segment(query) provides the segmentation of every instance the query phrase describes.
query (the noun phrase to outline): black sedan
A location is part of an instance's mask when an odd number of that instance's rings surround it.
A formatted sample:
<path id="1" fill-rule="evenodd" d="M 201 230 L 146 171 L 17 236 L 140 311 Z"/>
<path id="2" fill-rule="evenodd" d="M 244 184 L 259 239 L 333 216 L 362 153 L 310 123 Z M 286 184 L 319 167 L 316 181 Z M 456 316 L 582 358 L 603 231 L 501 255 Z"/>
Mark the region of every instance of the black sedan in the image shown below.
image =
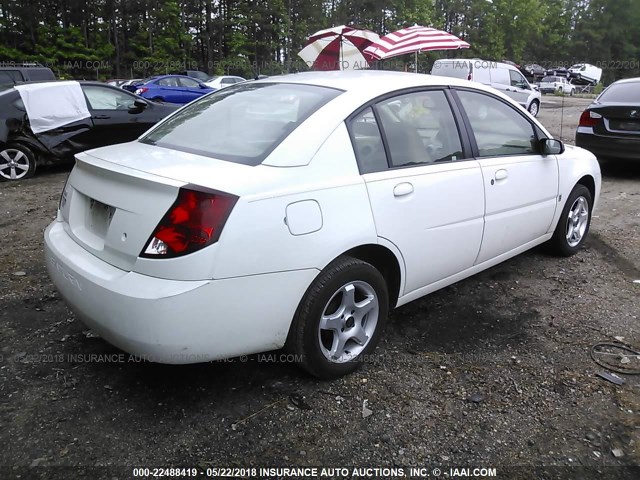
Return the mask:
<path id="1" fill-rule="evenodd" d="M 47 163 L 72 159 L 74 154 L 88 149 L 135 140 L 139 136 L 160 120 L 177 109 L 178 105 L 160 104 L 147 100 L 116 87 L 96 82 L 79 82 L 90 116 L 47 131 L 34 133 L 22 98 L 18 90 L 12 87 L 0 91 L 0 181 L 20 180 L 33 176 L 37 165 Z"/>
<path id="2" fill-rule="evenodd" d="M 576 144 L 590 151 L 600 158 L 614 158 L 640 160 L 640 78 L 632 78 L 615 82 L 605 89 L 595 101 L 582 113 L 576 135 Z"/>

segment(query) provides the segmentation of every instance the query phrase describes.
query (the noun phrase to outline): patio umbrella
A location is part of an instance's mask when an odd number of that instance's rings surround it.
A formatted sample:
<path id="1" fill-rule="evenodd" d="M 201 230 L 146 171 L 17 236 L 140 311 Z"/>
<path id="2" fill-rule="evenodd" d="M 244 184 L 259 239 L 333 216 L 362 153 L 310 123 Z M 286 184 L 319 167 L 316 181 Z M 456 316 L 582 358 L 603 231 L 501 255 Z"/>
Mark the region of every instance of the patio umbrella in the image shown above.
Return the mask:
<path id="1" fill-rule="evenodd" d="M 404 54 L 409 53 L 415 53 L 415 67 L 417 73 L 417 53 L 421 51 L 447 50 L 454 49 L 469 48 L 470 44 L 460 39 L 454 35 L 437 29 L 415 25 L 390 33 L 386 36 L 380 37 L 378 41 L 373 43 L 365 49 L 364 54 L 368 60 L 382 60 Z"/>
<path id="2" fill-rule="evenodd" d="M 377 34 L 371 31 L 343 25 L 315 32 L 308 40 L 305 47 L 297 54 L 315 70 L 339 70 L 368 68 L 368 63 L 362 52 L 367 47 L 380 38 Z"/>

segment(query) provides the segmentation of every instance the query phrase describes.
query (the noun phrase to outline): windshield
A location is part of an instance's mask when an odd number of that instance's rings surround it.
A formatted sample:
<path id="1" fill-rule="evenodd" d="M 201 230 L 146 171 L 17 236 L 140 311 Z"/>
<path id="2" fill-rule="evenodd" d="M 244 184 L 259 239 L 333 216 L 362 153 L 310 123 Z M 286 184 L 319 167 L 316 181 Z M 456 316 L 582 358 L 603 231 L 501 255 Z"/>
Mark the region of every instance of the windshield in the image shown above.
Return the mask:
<path id="1" fill-rule="evenodd" d="M 542 78 L 541 82 L 546 83 L 552 83 L 558 81 L 559 81 L 558 77 L 549 76 Z"/>
<path id="2" fill-rule="evenodd" d="M 629 83 L 613 84 L 604 91 L 598 99 L 598 102 L 632 103 L 640 103 L 640 82 L 631 82 Z"/>
<path id="3" fill-rule="evenodd" d="M 258 165 L 299 125 L 313 113 L 340 94 L 340 90 L 320 86 L 276 83 L 244 83 L 228 87 L 193 103 L 164 121 L 139 141 L 146 143 L 248 165 Z"/>

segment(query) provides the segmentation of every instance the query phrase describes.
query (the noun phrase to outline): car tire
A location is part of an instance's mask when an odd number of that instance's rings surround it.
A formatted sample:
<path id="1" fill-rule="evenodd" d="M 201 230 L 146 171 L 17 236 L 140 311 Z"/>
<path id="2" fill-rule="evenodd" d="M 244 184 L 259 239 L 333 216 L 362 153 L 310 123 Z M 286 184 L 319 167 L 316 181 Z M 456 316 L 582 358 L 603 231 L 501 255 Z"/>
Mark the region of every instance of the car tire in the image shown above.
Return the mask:
<path id="1" fill-rule="evenodd" d="M 160 97 L 155 97 L 151 99 L 153 101 L 159 103 L 164 103 L 164 98 Z"/>
<path id="2" fill-rule="evenodd" d="M 36 158 L 32 151 L 24 145 L 15 143 L 0 147 L 0 181 L 16 181 L 30 178 L 35 174 L 36 166 Z"/>
<path id="3" fill-rule="evenodd" d="M 287 341 L 286 349 L 294 355 L 299 365 L 309 373 L 319 378 L 328 379 L 337 378 L 355 371 L 370 352 L 375 349 L 387 320 L 389 308 L 389 297 L 386 281 L 380 272 L 369 263 L 349 256 L 341 256 L 328 265 L 316 278 L 305 294 L 295 314 Z"/>
<path id="4" fill-rule="evenodd" d="M 567 257 L 575 254 L 582 246 L 588 234 L 590 226 L 593 206 L 593 201 L 591 193 L 587 187 L 581 184 L 579 184 L 574 187 L 565 204 L 553 235 L 548 244 L 552 252 L 557 255 Z"/>
<path id="5" fill-rule="evenodd" d="M 529 112 L 533 117 L 537 117 L 537 116 L 539 112 L 539 104 L 538 100 L 533 100 L 527 109 Z"/>

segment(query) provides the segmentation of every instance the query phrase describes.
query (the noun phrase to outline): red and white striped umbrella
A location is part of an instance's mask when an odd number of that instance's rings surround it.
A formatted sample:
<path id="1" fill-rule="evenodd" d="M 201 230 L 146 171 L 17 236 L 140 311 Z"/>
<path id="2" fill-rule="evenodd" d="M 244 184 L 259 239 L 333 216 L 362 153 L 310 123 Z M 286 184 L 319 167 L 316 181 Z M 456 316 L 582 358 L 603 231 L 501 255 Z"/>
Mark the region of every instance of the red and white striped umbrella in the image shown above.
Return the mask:
<path id="1" fill-rule="evenodd" d="M 365 49 L 364 53 L 366 58 L 370 60 L 381 60 L 409 53 L 416 53 L 422 51 L 444 50 L 469 48 L 470 44 L 460 39 L 454 35 L 434 28 L 419 26 L 417 25 L 396 31 L 382 37 Z"/>
<path id="2" fill-rule="evenodd" d="M 319 31 L 309 38 L 305 46 L 298 54 L 313 70 L 340 70 L 368 68 L 368 63 L 362 52 L 375 41 L 379 39 L 378 35 L 371 31 L 343 25 Z"/>

